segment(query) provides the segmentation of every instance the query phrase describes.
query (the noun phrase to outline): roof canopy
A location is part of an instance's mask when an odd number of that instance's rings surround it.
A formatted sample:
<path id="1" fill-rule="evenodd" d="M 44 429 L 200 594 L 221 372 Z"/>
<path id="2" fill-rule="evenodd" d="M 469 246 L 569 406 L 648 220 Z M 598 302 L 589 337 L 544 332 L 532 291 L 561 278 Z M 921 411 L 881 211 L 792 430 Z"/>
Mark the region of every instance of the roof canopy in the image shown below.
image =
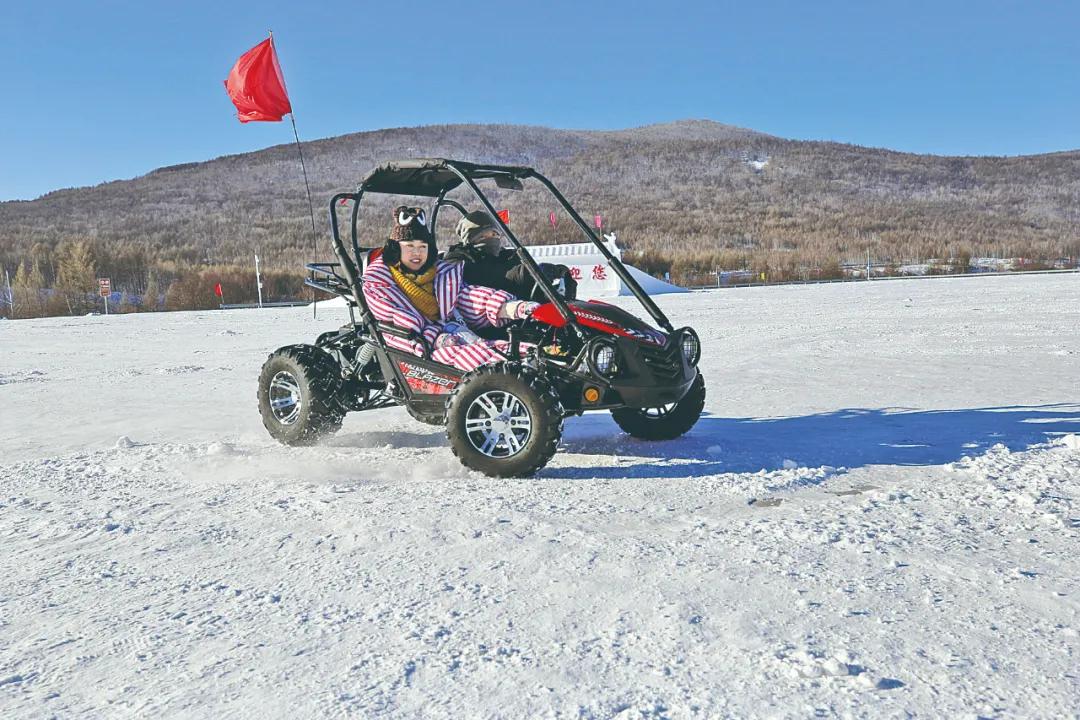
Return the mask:
<path id="1" fill-rule="evenodd" d="M 463 182 L 455 169 L 474 180 L 503 177 L 524 178 L 533 175 L 532 167 L 483 165 L 437 158 L 425 159 L 409 159 L 384 163 L 368 174 L 362 183 L 362 188 L 367 192 L 435 197 L 442 192 L 454 189 Z"/>

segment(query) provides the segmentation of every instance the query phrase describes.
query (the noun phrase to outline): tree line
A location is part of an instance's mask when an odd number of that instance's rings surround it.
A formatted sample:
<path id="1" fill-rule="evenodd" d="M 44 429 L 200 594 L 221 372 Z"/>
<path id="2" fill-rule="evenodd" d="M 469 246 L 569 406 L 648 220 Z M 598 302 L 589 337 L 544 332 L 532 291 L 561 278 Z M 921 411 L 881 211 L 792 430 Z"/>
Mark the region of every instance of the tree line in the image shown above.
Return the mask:
<path id="1" fill-rule="evenodd" d="M 0 313 L 5 317 L 24 318 L 82 314 L 105 311 L 105 298 L 99 294 L 98 277 L 109 276 L 113 290 L 109 296 L 109 311 L 118 313 L 210 309 L 218 307 L 222 302 L 237 303 L 255 302 L 258 294 L 254 268 L 229 265 L 211 265 L 203 267 L 183 267 L 168 263 L 157 264 L 138 252 L 127 252 L 114 256 L 86 241 L 62 242 L 55 251 L 44 245 L 35 245 L 29 257 L 18 264 L 14 277 L 10 277 L 10 298 Z M 269 269 L 261 273 L 263 300 L 269 302 L 299 298 L 303 293 L 303 274 L 283 270 Z"/>

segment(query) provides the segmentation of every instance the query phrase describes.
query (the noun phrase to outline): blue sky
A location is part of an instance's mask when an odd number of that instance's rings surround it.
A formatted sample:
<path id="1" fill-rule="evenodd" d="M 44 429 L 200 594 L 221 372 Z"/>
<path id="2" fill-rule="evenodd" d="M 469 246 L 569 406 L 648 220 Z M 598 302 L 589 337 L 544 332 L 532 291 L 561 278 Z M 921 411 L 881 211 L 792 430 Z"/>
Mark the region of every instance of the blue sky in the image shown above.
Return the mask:
<path id="1" fill-rule="evenodd" d="M 706 118 L 796 139 L 825 139 L 922 153 L 1013 155 L 1080 149 L 1080 2 L 1028 0 L 845 2 L 831 0 L 655 3 L 561 2 L 215 2 L 7 2 L 0 11 L 0 144 L 0 200 L 32 198 L 50 190 L 134 177 L 157 167 L 244 152 L 291 141 L 289 122 L 239 124 L 221 84 L 234 60 L 273 29 L 301 136 L 305 140 L 379 128 L 455 122 L 518 123 L 567 128 L 621 128 L 685 118 Z"/>

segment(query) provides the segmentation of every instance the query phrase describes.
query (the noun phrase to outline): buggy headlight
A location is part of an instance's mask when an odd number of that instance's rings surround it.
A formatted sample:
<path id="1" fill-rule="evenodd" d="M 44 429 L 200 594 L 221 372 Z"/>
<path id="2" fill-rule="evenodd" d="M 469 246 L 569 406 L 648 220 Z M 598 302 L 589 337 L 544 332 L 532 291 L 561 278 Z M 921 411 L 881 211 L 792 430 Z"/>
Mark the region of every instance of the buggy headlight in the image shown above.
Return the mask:
<path id="1" fill-rule="evenodd" d="M 619 371 L 616 351 L 615 347 L 608 342 L 604 341 L 595 341 L 588 355 L 591 368 L 595 374 L 605 377 L 613 377 Z"/>
<path id="2" fill-rule="evenodd" d="M 700 358 L 701 350 L 700 341 L 696 333 L 691 328 L 687 327 L 680 331 L 681 338 L 680 339 L 682 353 L 683 357 L 690 366 L 696 366 Z"/>

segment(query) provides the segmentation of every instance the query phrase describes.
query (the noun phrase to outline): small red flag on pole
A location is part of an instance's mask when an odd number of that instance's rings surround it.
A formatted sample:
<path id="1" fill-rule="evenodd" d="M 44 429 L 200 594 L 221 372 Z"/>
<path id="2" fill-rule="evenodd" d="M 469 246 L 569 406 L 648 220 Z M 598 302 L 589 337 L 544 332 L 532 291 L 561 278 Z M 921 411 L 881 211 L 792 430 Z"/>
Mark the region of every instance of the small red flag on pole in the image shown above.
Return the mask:
<path id="1" fill-rule="evenodd" d="M 555 212 L 549 212 L 549 220 L 551 225 L 555 230 L 557 227 L 557 217 Z"/>
<path id="2" fill-rule="evenodd" d="M 220 282 L 215 284 L 214 292 L 219 298 L 223 298 L 223 293 L 222 286 Z"/>
<path id="3" fill-rule="evenodd" d="M 240 56 L 224 82 L 227 93 L 237 109 L 237 117 L 241 123 L 256 121 L 281 121 L 283 116 L 292 112 L 279 62 L 270 37 Z"/>
<path id="4" fill-rule="evenodd" d="M 504 224 L 510 225 L 510 214 L 508 209 L 504 209 L 497 212 L 497 214 Z"/>
<path id="5" fill-rule="evenodd" d="M 597 229 L 602 229 L 602 217 L 600 213 L 594 215 L 594 224 Z"/>

